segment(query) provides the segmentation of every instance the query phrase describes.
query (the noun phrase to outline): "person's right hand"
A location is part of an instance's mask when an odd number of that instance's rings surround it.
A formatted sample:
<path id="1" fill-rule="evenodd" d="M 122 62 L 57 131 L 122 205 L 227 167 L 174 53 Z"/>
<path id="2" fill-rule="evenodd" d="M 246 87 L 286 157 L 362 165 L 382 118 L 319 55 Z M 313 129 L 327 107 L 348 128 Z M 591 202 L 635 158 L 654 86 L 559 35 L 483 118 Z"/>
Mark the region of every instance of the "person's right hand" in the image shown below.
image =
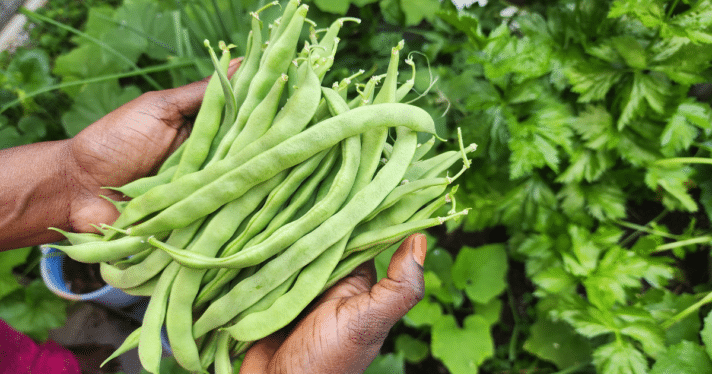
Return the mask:
<path id="1" fill-rule="evenodd" d="M 392 258 L 385 278 L 376 283 L 376 273 L 373 260 L 363 264 L 324 293 L 304 318 L 299 321 L 291 332 L 280 331 L 257 342 L 248 350 L 240 370 L 240 374 L 329 373 L 362 373 L 376 357 L 392 326 L 423 298 L 424 292 L 423 264 L 427 248 L 426 237 L 422 234 L 414 234 L 405 239 Z"/>

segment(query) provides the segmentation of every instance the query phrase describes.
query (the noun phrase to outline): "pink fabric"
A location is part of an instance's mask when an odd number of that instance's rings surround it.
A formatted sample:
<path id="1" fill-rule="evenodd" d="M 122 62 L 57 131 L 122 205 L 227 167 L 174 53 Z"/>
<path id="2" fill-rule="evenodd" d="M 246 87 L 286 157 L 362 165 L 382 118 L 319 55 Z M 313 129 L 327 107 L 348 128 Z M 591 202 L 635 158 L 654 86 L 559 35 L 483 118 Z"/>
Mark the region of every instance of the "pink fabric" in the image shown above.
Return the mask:
<path id="1" fill-rule="evenodd" d="M 27 336 L 16 331 L 5 322 L 0 319 L 0 374 L 81 374 L 78 362 L 71 352 L 51 340 L 39 345 Z"/>

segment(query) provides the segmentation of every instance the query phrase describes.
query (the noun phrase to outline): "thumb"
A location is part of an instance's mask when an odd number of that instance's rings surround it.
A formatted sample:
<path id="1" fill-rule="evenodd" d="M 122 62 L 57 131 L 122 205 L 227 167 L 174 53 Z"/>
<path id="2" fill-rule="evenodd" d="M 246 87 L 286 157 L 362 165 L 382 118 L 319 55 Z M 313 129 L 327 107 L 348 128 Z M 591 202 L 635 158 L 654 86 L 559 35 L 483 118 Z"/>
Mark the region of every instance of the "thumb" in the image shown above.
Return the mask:
<path id="1" fill-rule="evenodd" d="M 392 257 L 387 272 L 387 277 L 382 279 L 371 288 L 370 297 L 375 303 L 371 306 L 377 309 L 376 313 L 391 320 L 391 325 L 399 320 L 424 297 L 423 265 L 427 249 L 427 242 L 424 234 L 415 234 L 407 237 Z"/>
<path id="2" fill-rule="evenodd" d="M 414 234 L 405 239 L 393 256 L 387 271 L 387 276 L 374 285 L 368 293 L 362 293 L 352 298 L 347 302 L 358 310 L 357 317 L 349 323 L 349 329 L 354 335 L 354 343 L 361 345 L 368 345 L 381 344 L 394 324 L 400 319 L 424 297 L 424 291 L 423 264 L 427 248 L 426 237 L 422 234 Z"/>

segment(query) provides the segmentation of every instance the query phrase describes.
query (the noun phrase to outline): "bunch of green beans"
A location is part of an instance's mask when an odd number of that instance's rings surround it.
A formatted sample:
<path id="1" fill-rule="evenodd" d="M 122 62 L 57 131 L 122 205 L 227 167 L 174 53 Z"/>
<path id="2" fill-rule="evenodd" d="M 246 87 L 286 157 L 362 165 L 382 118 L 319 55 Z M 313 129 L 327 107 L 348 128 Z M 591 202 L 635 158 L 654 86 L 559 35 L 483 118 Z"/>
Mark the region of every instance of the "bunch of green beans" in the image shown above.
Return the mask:
<path id="1" fill-rule="evenodd" d="M 466 155 L 477 147 L 465 147 L 459 135 L 460 149 L 428 157 L 435 141 L 435 125 L 429 114 L 415 105 L 400 103 L 414 86 L 415 66 L 410 57 L 404 61 L 412 67 L 413 75 L 402 83 L 397 82 L 402 42 L 393 48 L 386 74 L 369 78 L 365 84 L 351 84 L 363 71 L 330 86 L 322 83 L 334 60 L 339 45 L 337 35 L 344 21 L 359 21 L 343 17 L 324 30 L 312 29 L 302 49 L 299 38 L 307 20 L 307 6 L 291 0 L 264 38 L 258 11 L 253 13 L 252 30 L 246 42 L 247 51 L 238 70 L 228 79 L 230 46 L 220 43 L 220 58 L 206 42 L 215 68 L 191 133 L 186 142 L 162 164 L 157 174 L 114 188 L 131 200 L 114 203 L 121 214 L 115 223 L 96 226 L 102 234 L 63 233 L 71 244 L 57 247 L 77 261 L 100 264 L 104 281 L 132 295 L 151 296 L 142 324 L 111 357 L 137 347 L 141 363 L 148 372 L 158 373 L 162 354 L 161 331 L 164 326 L 176 362 L 191 372 L 231 373 L 230 359 L 244 351 L 254 342 L 288 325 L 320 294 L 358 266 L 410 234 L 468 213 L 456 210 L 451 183 L 471 165 Z M 454 176 L 447 175 L 449 169 L 461 160 L 464 164 Z M 418 144 L 418 133 L 431 134 L 430 140 Z"/>

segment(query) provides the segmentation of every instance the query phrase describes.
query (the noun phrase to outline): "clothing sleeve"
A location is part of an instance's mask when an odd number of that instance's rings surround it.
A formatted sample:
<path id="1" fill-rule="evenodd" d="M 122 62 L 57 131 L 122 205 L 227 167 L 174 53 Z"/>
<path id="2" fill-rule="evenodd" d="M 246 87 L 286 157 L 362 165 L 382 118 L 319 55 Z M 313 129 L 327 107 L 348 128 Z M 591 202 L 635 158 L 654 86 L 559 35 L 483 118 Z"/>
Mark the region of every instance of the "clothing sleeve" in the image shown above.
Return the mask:
<path id="1" fill-rule="evenodd" d="M 15 330 L 4 321 L 0 320 L 0 374 L 81 374 L 80 366 L 76 358 L 70 351 L 50 340 L 41 344 L 37 344 L 29 337 Z"/>

